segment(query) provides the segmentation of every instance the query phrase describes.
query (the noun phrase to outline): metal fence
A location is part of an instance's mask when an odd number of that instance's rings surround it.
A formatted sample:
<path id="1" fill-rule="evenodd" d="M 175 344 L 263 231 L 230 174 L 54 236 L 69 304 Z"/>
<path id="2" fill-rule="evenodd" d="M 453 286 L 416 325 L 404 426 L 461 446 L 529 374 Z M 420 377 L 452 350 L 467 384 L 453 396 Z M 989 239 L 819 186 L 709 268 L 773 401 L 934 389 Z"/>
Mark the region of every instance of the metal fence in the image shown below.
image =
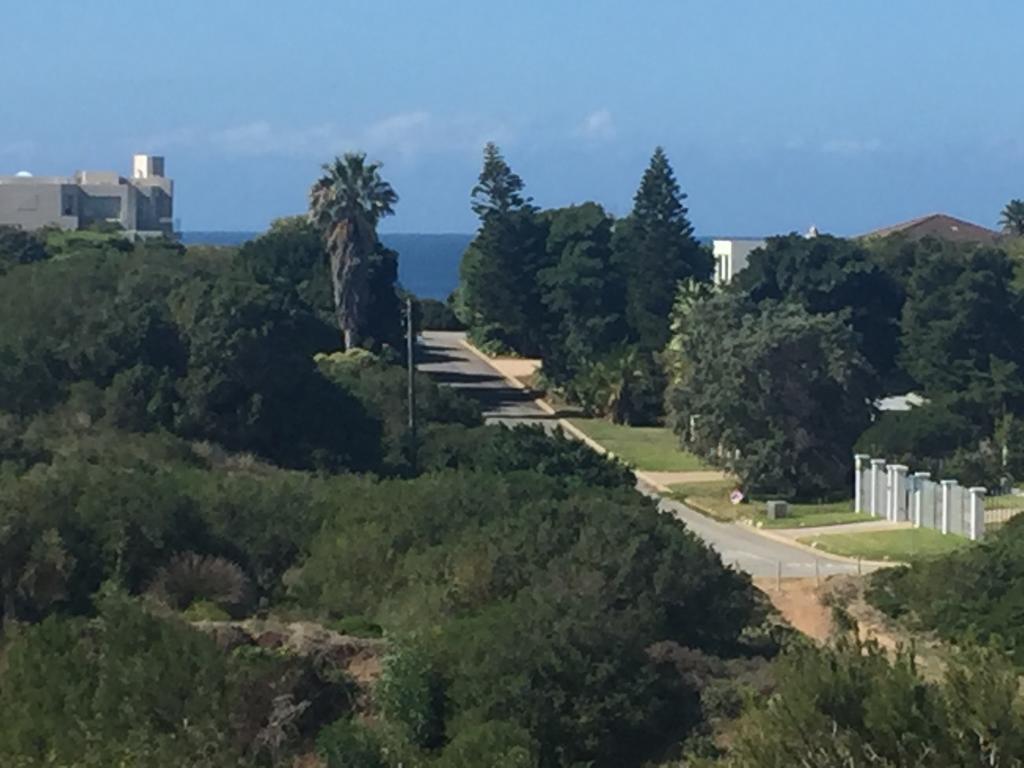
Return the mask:
<path id="1" fill-rule="evenodd" d="M 935 482 L 926 471 L 910 474 L 906 465 L 888 464 L 885 460 L 859 454 L 855 458 L 854 492 L 855 510 L 894 522 L 910 522 L 916 527 L 932 528 L 946 534 L 962 535 L 976 541 L 984 535 L 989 519 L 985 511 L 984 487 L 961 487 L 956 480 L 946 479 Z M 1024 511 L 1023 502 L 1019 511 Z"/>

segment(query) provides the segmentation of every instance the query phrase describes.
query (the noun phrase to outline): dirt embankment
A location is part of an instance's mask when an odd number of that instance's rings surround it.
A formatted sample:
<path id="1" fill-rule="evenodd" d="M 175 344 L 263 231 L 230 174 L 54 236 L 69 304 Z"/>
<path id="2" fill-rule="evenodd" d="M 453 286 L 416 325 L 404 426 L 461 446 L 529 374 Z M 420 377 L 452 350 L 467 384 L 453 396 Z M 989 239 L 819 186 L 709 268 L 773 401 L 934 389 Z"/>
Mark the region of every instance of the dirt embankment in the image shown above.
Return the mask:
<path id="1" fill-rule="evenodd" d="M 227 651 L 243 646 L 254 646 L 267 649 L 279 649 L 303 658 L 312 658 L 343 670 L 362 688 L 370 687 L 380 674 L 382 658 L 387 650 L 387 642 L 381 639 L 357 637 L 336 632 L 312 622 L 279 622 L 252 619 L 244 621 L 203 621 L 192 624 L 195 628 L 213 637 L 218 646 Z"/>
<path id="2" fill-rule="evenodd" d="M 864 597 L 868 576 L 843 575 L 830 577 L 819 584 L 815 578 L 797 579 L 783 579 L 780 585 L 772 578 L 755 579 L 754 583 L 769 599 L 780 614 L 792 627 L 820 643 L 827 642 L 836 630 L 834 606 L 840 608 L 855 623 L 861 640 L 873 640 L 890 652 L 900 647 L 912 647 L 921 669 L 928 673 L 941 671 L 945 651 L 943 645 L 933 637 L 913 631 L 891 619 L 870 604 Z"/>

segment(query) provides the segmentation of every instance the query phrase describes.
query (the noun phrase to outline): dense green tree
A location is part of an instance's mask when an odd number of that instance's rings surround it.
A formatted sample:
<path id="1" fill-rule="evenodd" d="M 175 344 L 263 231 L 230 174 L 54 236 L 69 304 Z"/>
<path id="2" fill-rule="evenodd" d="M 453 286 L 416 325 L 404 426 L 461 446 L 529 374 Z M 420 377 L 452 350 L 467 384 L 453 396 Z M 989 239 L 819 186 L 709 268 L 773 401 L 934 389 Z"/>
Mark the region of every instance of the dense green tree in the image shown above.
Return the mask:
<path id="1" fill-rule="evenodd" d="M 995 249 L 975 249 L 968 252 L 947 248 L 918 260 L 910 276 L 902 321 L 903 337 L 902 363 L 922 393 L 932 399 L 943 398 L 975 424 L 981 434 L 990 434 L 997 420 L 1009 414 L 1024 414 L 1024 348 L 1020 343 L 1024 330 L 1024 295 L 1014 286 L 1014 265 L 1003 252 Z"/>
<path id="2" fill-rule="evenodd" d="M 41 238 L 34 234 L 26 232 L 17 227 L 0 225 L 0 275 L 12 267 L 21 264 L 27 264 L 46 259 L 49 255 Z"/>
<path id="3" fill-rule="evenodd" d="M 895 277 L 873 259 L 871 253 L 857 242 L 826 236 L 807 238 L 797 235 L 769 238 L 765 247 L 751 254 L 747 267 L 740 271 L 730 285 L 730 290 L 741 292 L 757 303 L 765 301 L 785 301 L 799 304 L 812 314 L 844 313 L 853 329 L 859 336 L 862 353 L 878 374 L 878 394 L 884 394 L 888 382 L 898 385 L 899 322 L 904 298 L 902 289 Z"/>
<path id="4" fill-rule="evenodd" d="M 324 240 L 330 259 L 330 267 L 337 322 L 344 338 L 345 348 L 350 349 L 360 344 L 367 322 L 370 282 L 370 265 L 378 244 L 376 229 L 380 219 L 391 214 L 398 197 L 390 185 L 380 177 L 380 164 L 366 162 L 365 153 L 347 153 L 323 166 L 324 175 L 313 185 L 310 194 L 310 216 L 324 234 Z"/>
<path id="5" fill-rule="evenodd" d="M 543 301 L 554 320 L 542 351 L 544 374 L 555 384 L 566 385 L 583 368 L 599 359 L 625 338 L 625 296 L 622 279 L 612 258 L 611 244 L 613 220 L 596 202 L 545 212 L 548 221 L 547 248 L 552 264 L 537 275 Z"/>
<path id="6" fill-rule="evenodd" d="M 728 292 L 700 302 L 690 314 L 669 354 L 682 357 L 674 366 L 681 372 L 668 397 L 676 430 L 693 441 L 694 449 L 738 475 L 749 493 L 769 493 L 791 498 L 819 498 L 845 490 L 848 482 L 854 443 L 871 421 L 871 369 L 858 350 L 857 338 L 840 316 L 811 314 L 798 305 L 766 303 L 751 305 L 743 296 Z"/>
<path id="7" fill-rule="evenodd" d="M 546 222 L 522 194 L 523 182 L 510 168 L 495 145 L 489 143 L 485 149 L 484 164 L 479 180 L 472 193 L 473 207 L 481 222 L 478 232 L 464 255 L 460 268 L 460 317 L 469 327 L 474 338 L 484 345 L 496 344 L 527 355 L 540 354 L 546 333 L 548 321 L 536 275 L 550 262 L 546 248 Z"/>
<path id="8" fill-rule="evenodd" d="M 1003 208 L 1000 218 L 1000 225 L 1005 233 L 1017 236 L 1024 236 L 1024 200 L 1018 199 L 1013 199 Z"/>
<path id="9" fill-rule="evenodd" d="M 237 252 L 235 257 L 242 270 L 255 281 L 273 287 L 276 292 L 294 293 L 311 312 L 326 322 L 334 322 L 334 308 L 329 270 L 329 261 L 322 236 L 314 223 L 303 215 L 275 220 L 267 232 L 243 245 Z"/>
<path id="10" fill-rule="evenodd" d="M 644 351 L 660 351 L 669 339 L 669 318 L 678 282 L 688 279 L 710 280 L 714 263 L 709 252 L 694 239 L 693 228 L 687 217 L 688 211 L 684 204 L 686 197 L 681 191 L 664 149 L 657 147 L 634 198 L 632 213 L 617 224 L 613 243 L 615 259 L 625 279 L 626 289 L 626 316 L 634 338 Z"/>

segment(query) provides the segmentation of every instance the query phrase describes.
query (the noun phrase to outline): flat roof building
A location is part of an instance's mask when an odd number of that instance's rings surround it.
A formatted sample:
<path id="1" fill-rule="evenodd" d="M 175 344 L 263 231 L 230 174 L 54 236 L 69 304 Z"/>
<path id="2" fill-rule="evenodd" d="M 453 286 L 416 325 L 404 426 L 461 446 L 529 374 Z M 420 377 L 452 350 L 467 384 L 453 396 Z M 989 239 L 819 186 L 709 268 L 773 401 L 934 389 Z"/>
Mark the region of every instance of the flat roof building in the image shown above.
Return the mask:
<path id="1" fill-rule="evenodd" d="M 749 256 L 753 251 L 765 246 L 766 241 L 762 239 L 747 239 L 729 238 L 729 239 L 713 239 L 713 254 L 715 262 L 715 271 L 714 280 L 716 284 L 721 285 L 729 283 L 735 275 L 747 265 Z"/>
<path id="2" fill-rule="evenodd" d="M 133 157 L 132 178 L 126 178 L 113 171 L 79 171 L 69 177 L 36 177 L 24 172 L 11 176 L 0 176 L 0 225 L 12 225 L 29 231 L 52 225 L 71 230 L 84 228 L 97 223 L 118 223 L 130 237 L 173 236 L 173 182 L 164 176 L 164 157 L 138 154 Z"/>

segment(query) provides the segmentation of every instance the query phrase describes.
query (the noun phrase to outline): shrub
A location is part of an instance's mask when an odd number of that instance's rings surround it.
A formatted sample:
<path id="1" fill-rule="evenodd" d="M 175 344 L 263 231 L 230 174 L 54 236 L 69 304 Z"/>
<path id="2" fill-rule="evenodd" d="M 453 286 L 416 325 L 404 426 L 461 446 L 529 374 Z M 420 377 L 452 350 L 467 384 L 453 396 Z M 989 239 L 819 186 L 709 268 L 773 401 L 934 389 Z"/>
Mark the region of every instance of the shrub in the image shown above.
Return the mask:
<path id="1" fill-rule="evenodd" d="M 236 617 L 244 614 L 250 606 L 252 599 L 252 589 L 248 578 L 238 565 L 222 558 L 186 552 L 174 556 L 169 563 L 158 571 L 149 589 L 149 593 L 163 603 L 177 610 L 185 610 L 197 604 L 211 604 L 222 611 Z M 196 611 L 203 610 L 197 606 Z"/>

